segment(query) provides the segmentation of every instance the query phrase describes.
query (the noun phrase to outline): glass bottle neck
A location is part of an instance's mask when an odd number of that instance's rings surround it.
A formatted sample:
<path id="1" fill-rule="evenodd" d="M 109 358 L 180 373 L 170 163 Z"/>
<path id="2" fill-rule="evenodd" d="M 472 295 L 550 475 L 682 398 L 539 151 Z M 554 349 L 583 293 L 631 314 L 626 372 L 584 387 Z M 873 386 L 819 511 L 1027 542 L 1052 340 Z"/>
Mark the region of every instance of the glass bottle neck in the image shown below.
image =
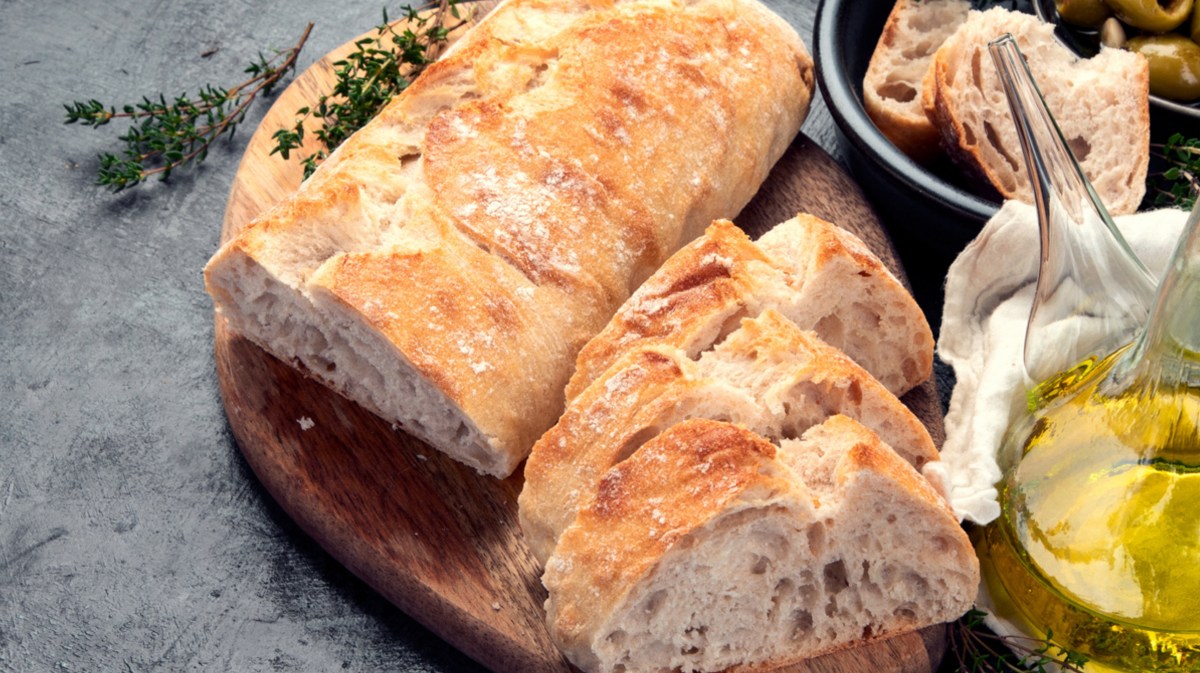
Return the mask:
<path id="1" fill-rule="evenodd" d="M 1147 323 L 1133 347 L 1115 373 L 1117 380 L 1129 378 L 1139 381 L 1153 380 L 1162 385 L 1200 388 L 1200 201 L 1189 218 L 1159 286 L 1155 302 Z"/>

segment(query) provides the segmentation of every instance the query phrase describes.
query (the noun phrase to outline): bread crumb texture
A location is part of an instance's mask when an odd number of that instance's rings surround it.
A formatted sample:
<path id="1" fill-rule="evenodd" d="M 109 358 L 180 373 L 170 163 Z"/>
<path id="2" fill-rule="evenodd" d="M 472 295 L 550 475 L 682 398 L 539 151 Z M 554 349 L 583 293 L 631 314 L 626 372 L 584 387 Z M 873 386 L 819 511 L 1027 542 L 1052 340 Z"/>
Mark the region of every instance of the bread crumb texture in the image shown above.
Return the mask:
<path id="1" fill-rule="evenodd" d="M 774 445 L 755 433 L 725 422 L 694 419 L 672 426 L 602 477 L 595 502 L 584 510 L 566 532 L 547 567 L 548 615 L 555 639 L 575 663 L 588 671 L 719 671 L 737 665 L 779 665 L 957 617 L 972 605 L 978 578 L 977 562 L 965 534 L 936 491 L 864 426 L 838 415 L 797 439 Z"/>
<path id="2" fill-rule="evenodd" d="M 880 131 L 899 148 L 915 160 L 927 162 L 939 154 L 937 131 L 925 113 L 922 104 L 924 80 L 937 49 L 966 19 L 971 6 L 966 0 L 897 0 L 887 20 L 868 65 L 863 84 L 864 107 Z"/>

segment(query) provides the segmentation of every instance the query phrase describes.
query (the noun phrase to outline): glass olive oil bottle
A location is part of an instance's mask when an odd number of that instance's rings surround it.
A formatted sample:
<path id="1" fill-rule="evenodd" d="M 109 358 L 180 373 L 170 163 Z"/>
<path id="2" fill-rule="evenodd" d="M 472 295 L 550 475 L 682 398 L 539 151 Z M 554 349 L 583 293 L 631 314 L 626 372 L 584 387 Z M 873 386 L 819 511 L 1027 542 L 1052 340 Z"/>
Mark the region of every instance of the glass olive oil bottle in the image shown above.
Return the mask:
<path id="1" fill-rule="evenodd" d="M 1180 354 L 1146 352 L 1138 363 L 1136 345 L 1075 370 L 1071 381 L 1051 380 L 1049 396 L 1037 387 L 1030 400 L 1038 409 L 1009 436 L 1020 457 L 1000 486 L 1002 517 L 986 529 L 979 548 L 993 595 L 1001 594 L 1027 624 L 1042 632 L 1050 630 L 1059 644 L 1123 671 L 1200 671 L 1200 435 L 1200 360 L 1193 352 L 1183 367 L 1194 369 L 1191 381 L 1166 381 L 1148 370 Z M 1121 382 L 1123 367 L 1143 370 Z"/>
<path id="2" fill-rule="evenodd" d="M 1029 393 L 1029 413 L 1012 424 L 1000 457 L 1008 467 L 999 488 L 1002 515 L 976 537 L 983 573 L 999 614 L 1090 658 L 1089 670 L 1200 672 L 1200 205 L 1193 213 L 1141 328 L 1129 328 L 1139 314 L 1138 302 L 1148 294 L 1123 245 L 1108 249 L 1079 246 L 1075 255 L 1102 277 L 1108 264 L 1135 269 L 1126 296 L 1105 300 L 1086 290 L 1095 285 L 1071 263 L 1046 264 L 1055 259 L 1053 231 L 1082 240 L 1072 228 L 1097 230 L 1112 223 L 1075 165 L 1010 38 L 992 45 L 1035 184 L 1043 235 L 1042 269 L 1026 342 L 1026 369 L 1038 383 Z M 1120 314 L 1098 338 L 1076 344 L 1051 344 L 1052 351 L 1037 342 L 1051 330 L 1036 329 L 1039 309 L 1043 323 L 1067 317 L 1069 323 L 1086 323 L 1094 315 Z M 1043 300 L 1066 286 L 1075 288 L 1067 304 Z M 1057 375 L 1041 376 L 1057 357 Z"/>

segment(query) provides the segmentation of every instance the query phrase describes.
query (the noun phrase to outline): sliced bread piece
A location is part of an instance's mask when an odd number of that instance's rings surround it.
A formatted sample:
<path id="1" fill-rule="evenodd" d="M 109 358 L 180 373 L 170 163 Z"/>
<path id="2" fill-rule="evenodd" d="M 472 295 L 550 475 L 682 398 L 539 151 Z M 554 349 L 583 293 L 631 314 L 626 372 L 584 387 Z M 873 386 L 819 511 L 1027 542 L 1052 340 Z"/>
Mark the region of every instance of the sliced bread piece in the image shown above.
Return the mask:
<path id="1" fill-rule="evenodd" d="M 865 427 L 838 415 L 778 448 L 749 430 L 721 422 L 691 419 L 670 428 L 602 476 L 593 499 L 567 531 L 546 567 L 547 611 L 552 637 L 572 662 L 588 673 L 762 670 L 959 617 L 973 604 L 979 578 L 978 561 L 957 520 L 930 485 Z"/>
<path id="2" fill-rule="evenodd" d="M 918 162 L 927 162 L 941 154 L 938 141 L 938 132 L 925 113 L 922 103 L 923 81 L 936 50 L 966 19 L 971 6 L 966 0 L 897 0 L 889 16 L 870 60 L 863 84 L 863 98 L 865 109 L 880 131 L 902 151 Z"/>
<path id="3" fill-rule="evenodd" d="M 1092 59 L 1079 59 L 1054 38 L 1054 27 L 1028 14 L 995 8 L 982 12 L 972 11 L 966 22 L 937 50 L 924 93 L 925 110 L 942 134 L 942 144 L 956 164 L 982 184 L 992 186 L 1001 197 L 1033 203 L 1032 191 L 1008 104 L 986 45 L 1006 33 L 1012 34 L 1025 57 L 1044 98 L 1083 171 L 1110 212 L 1115 215 L 1135 212 L 1143 197 L 1149 158 L 1148 66 L 1144 56 L 1107 47 Z"/>
<path id="4" fill-rule="evenodd" d="M 927 379 L 932 369 L 933 336 L 923 313 L 904 287 L 856 236 L 837 226 L 810 215 L 803 214 L 777 225 L 754 243 L 730 221 L 715 221 L 704 235 L 675 254 L 633 294 L 604 329 L 582 349 L 566 393 L 570 402 L 625 353 L 652 344 L 672 345 L 693 356 L 708 349 L 744 317 L 753 317 L 774 308 L 802 328 L 814 330 L 825 342 L 845 352 L 898 396 Z"/>
<path id="5" fill-rule="evenodd" d="M 525 484 L 519 499 L 521 528 L 534 556 L 544 563 L 580 508 L 588 505 L 600 476 L 664 430 L 687 418 L 709 418 L 737 423 L 773 439 L 796 437 L 835 413 L 854 417 L 878 434 L 918 469 L 938 457 L 936 447 L 922 423 L 893 395 L 853 361 L 771 309 L 754 319 L 745 319 L 726 339 L 694 360 L 684 350 L 656 344 L 628 353 L 570 404 L 558 423 L 537 442 L 525 467 Z"/>

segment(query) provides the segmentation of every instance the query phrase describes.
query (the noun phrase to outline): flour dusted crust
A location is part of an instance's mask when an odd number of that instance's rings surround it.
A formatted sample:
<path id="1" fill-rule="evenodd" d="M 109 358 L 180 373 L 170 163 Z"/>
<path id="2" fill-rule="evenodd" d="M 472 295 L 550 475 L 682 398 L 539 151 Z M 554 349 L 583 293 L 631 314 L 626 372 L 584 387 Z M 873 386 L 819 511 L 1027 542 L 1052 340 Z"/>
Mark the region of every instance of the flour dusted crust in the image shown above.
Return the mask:
<path id="1" fill-rule="evenodd" d="M 234 330 L 433 445 L 485 473 L 506 477 L 559 414 L 575 355 L 641 281 L 714 219 L 737 214 L 799 129 L 812 94 L 812 62 L 794 30 L 753 0 L 509 0 L 468 34 L 366 127 L 346 142 L 296 193 L 221 248 L 206 267 L 206 283 L 218 311 Z"/>
<path id="2" fill-rule="evenodd" d="M 796 436 L 836 414 L 852 416 L 875 431 L 917 468 L 938 457 L 935 445 L 921 422 L 893 395 L 852 360 L 770 309 L 755 319 L 746 319 L 720 343 L 694 358 L 684 350 L 661 344 L 650 345 L 628 352 L 570 404 L 559 422 L 537 442 L 525 466 L 525 486 L 519 499 L 521 527 L 534 556 L 544 563 L 578 511 L 588 505 L 601 475 L 672 425 L 690 418 L 708 418 L 738 423 L 772 440 Z"/>
<path id="3" fill-rule="evenodd" d="M 824 341 L 846 353 L 899 396 L 928 378 L 932 368 L 933 336 L 923 313 L 904 287 L 853 233 L 805 213 L 772 228 L 755 243 L 729 221 L 713 222 L 704 235 L 672 256 L 621 308 L 601 333 L 582 349 L 566 393 L 569 402 L 625 353 L 650 344 L 667 344 L 695 355 L 708 349 L 746 317 L 752 317 L 773 308 L 804 329 L 813 329 Z"/>
<path id="4" fill-rule="evenodd" d="M 549 591 L 547 610 L 552 636 L 571 661 L 588 672 L 763 670 L 958 617 L 972 605 L 979 577 L 978 564 L 968 539 L 942 499 L 917 472 L 862 425 L 836 415 L 797 439 L 783 440 L 778 447 L 753 432 L 729 423 L 699 419 L 681 422 L 651 440 L 599 478 L 595 497 L 566 531 L 549 563 L 543 580 Z"/>
<path id="5" fill-rule="evenodd" d="M 941 143 L 955 163 L 982 185 L 991 187 L 1000 197 L 1033 203 L 1033 194 L 1006 98 L 986 45 L 1007 33 L 1012 33 L 1050 110 L 1082 170 L 1113 215 L 1135 212 L 1144 197 L 1149 158 L 1148 64 L 1142 55 L 1118 49 L 1105 48 L 1092 59 L 1079 59 L 1054 38 L 1054 27 L 1030 15 L 997 7 L 983 12 L 971 11 L 966 22 L 937 50 L 923 88 L 923 107 L 941 134 Z"/>

